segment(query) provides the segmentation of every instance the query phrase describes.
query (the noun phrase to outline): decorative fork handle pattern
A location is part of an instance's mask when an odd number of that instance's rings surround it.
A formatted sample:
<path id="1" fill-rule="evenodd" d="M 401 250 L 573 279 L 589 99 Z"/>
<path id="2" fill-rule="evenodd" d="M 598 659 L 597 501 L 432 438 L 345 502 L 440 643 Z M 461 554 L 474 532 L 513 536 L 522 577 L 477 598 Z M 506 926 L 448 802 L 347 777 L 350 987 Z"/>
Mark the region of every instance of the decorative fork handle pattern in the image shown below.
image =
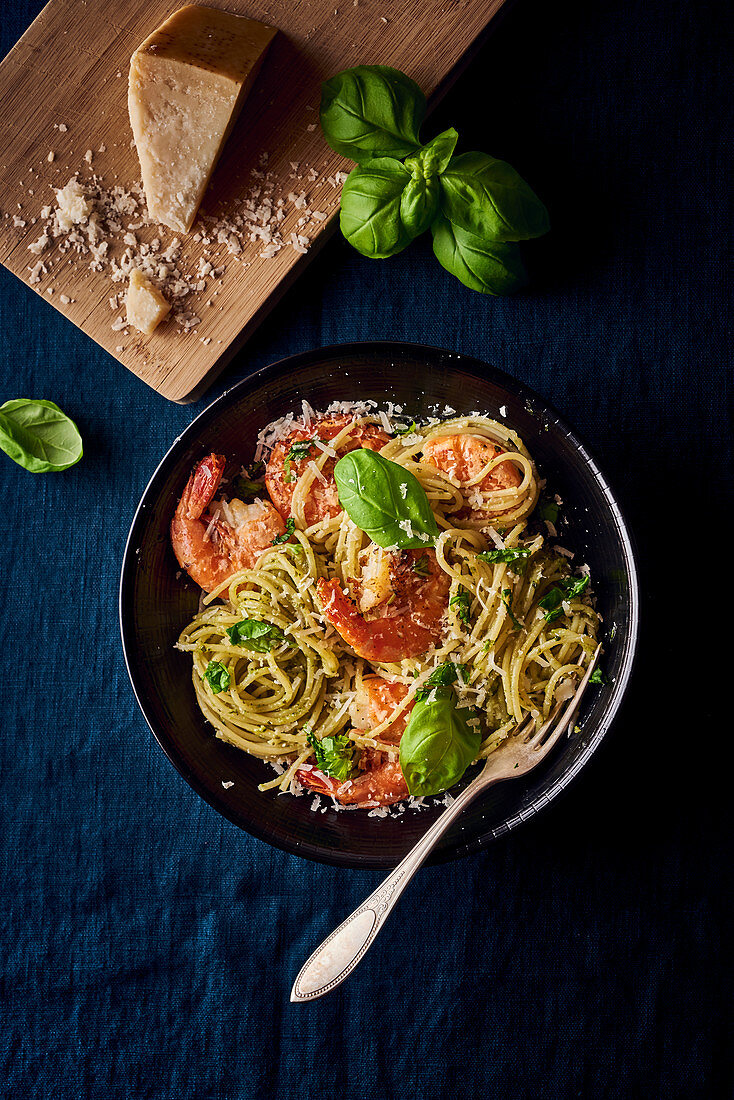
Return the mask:
<path id="1" fill-rule="evenodd" d="M 377 889 L 339 926 L 329 935 L 304 964 L 294 983 L 291 994 L 291 1002 L 302 1002 L 313 1000 L 332 990 L 349 976 L 369 949 L 405 888 L 440 838 L 470 801 L 477 795 L 502 777 L 487 777 L 481 772 L 442 814 L 401 862 L 383 881 Z"/>

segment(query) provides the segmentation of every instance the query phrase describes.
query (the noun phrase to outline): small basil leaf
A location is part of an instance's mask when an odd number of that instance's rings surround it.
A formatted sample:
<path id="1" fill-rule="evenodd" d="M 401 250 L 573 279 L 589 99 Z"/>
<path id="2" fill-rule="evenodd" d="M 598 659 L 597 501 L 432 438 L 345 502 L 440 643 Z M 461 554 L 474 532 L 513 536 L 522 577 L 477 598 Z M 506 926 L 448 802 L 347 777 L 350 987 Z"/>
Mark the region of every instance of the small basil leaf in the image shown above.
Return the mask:
<path id="1" fill-rule="evenodd" d="M 507 163 L 480 152 L 471 152 L 453 158 L 441 176 L 442 212 L 455 225 L 483 238 L 509 242 L 537 237 L 549 231 L 550 225 L 546 208 L 537 196 L 512 166 Z"/>
<path id="2" fill-rule="evenodd" d="M 384 158 L 356 168 L 349 175 L 342 189 L 341 200 L 340 225 L 343 234 L 352 246 L 369 258 L 383 258 L 393 255 L 405 248 L 411 238 L 402 223 L 400 211 L 403 190 L 410 179 L 409 173 L 399 161 Z"/>
<path id="3" fill-rule="evenodd" d="M 437 687 L 428 699 L 416 702 L 406 729 L 400 741 L 400 763 L 410 794 L 416 796 L 427 796 L 441 793 L 457 783 L 479 752 L 481 739 L 474 711 L 468 708 L 456 708 L 454 691 L 449 687 Z"/>
<path id="4" fill-rule="evenodd" d="M 350 778 L 354 771 L 354 744 L 346 734 L 323 737 L 319 740 L 310 730 L 307 735 L 308 742 L 313 750 L 319 769 L 327 775 L 335 778 L 343 782 Z"/>
<path id="5" fill-rule="evenodd" d="M 435 217 L 439 206 L 439 189 L 436 177 L 428 178 L 419 175 L 411 177 L 402 193 L 400 200 L 400 218 L 403 226 L 408 235 L 413 239 L 428 229 Z"/>
<path id="6" fill-rule="evenodd" d="M 425 682 L 422 688 L 415 695 L 416 701 L 423 701 L 430 695 L 432 690 L 438 687 L 443 687 L 451 685 L 461 676 L 462 680 L 466 678 L 466 665 L 456 662 L 449 661 L 437 666 Z"/>
<path id="7" fill-rule="evenodd" d="M 579 596 L 588 586 L 591 577 L 587 574 L 579 578 L 565 578 L 557 582 L 567 601 Z"/>
<path id="8" fill-rule="evenodd" d="M 563 612 L 562 604 L 564 598 L 563 594 L 559 588 L 553 587 L 538 601 L 540 607 L 544 609 L 546 622 L 550 623 L 560 617 Z"/>
<path id="9" fill-rule="evenodd" d="M 230 675 L 226 667 L 220 661 L 210 661 L 204 672 L 203 677 L 209 685 L 214 694 L 218 694 L 223 691 L 228 689 L 230 685 Z"/>
<path id="10" fill-rule="evenodd" d="M 231 643 L 256 652 L 266 653 L 276 646 L 285 642 L 292 647 L 294 643 L 285 636 L 280 628 L 271 623 L 252 619 L 248 619 L 237 622 L 225 630 Z"/>
<path id="11" fill-rule="evenodd" d="M 378 545 L 384 548 L 419 549 L 434 543 L 439 531 L 424 489 L 415 476 L 403 467 L 386 459 L 378 453 L 364 447 L 348 453 L 337 462 L 334 471 L 340 503 L 352 521 Z"/>
<path id="12" fill-rule="evenodd" d="M 379 157 L 404 158 L 420 145 L 419 130 L 426 111 L 426 99 L 419 86 L 402 72 L 386 66 L 358 66 L 343 71 L 322 84 L 320 118 L 323 134 L 330 147 L 340 154 L 359 163 Z"/>
<path id="13" fill-rule="evenodd" d="M 420 174 L 427 178 L 444 172 L 451 160 L 458 138 L 458 132 L 452 127 L 437 136 L 411 156 L 406 159 L 405 164 L 413 175 Z"/>
<path id="14" fill-rule="evenodd" d="M 78 462 L 84 453 L 81 436 L 74 422 L 53 402 L 45 400 L 15 399 L 5 402 L 0 408 L 0 448 L 14 461 L 28 471 L 34 473 L 63 471 Z"/>
<path id="15" fill-rule="evenodd" d="M 538 505 L 538 513 L 542 520 L 549 522 L 554 526 L 557 524 L 559 516 L 559 508 L 558 504 L 552 501 L 545 501 Z"/>
<path id="16" fill-rule="evenodd" d="M 501 295 L 513 293 L 528 281 L 517 245 L 493 241 L 487 242 L 448 221 L 440 214 L 432 225 L 434 254 L 443 267 L 469 288 L 482 293 Z"/>

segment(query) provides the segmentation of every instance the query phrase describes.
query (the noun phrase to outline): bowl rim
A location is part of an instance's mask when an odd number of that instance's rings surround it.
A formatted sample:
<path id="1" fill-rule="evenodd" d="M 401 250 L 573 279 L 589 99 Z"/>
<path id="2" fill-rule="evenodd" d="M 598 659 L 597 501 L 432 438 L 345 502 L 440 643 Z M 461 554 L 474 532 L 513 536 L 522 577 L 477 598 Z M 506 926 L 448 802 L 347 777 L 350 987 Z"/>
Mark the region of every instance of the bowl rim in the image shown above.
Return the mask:
<path id="1" fill-rule="evenodd" d="M 550 418 L 582 458 L 606 500 L 622 545 L 629 592 L 629 632 L 622 663 L 606 708 L 595 731 L 569 767 L 554 782 L 550 788 L 504 821 L 470 840 L 456 843 L 453 848 L 433 853 L 427 863 L 443 863 L 475 853 L 537 815 L 570 786 L 606 736 L 622 704 L 628 688 L 639 643 L 640 613 L 639 573 L 633 536 L 608 480 L 578 434 L 543 396 L 505 371 L 471 355 L 414 342 L 367 340 L 331 344 L 286 356 L 258 368 L 228 388 L 206 406 L 172 442 L 148 480 L 133 515 L 123 554 L 118 594 L 118 614 L 124 660 L 136 702 L 154 738 L 176 770 L 206 803 L 243 831 L 287 853 L 334 866 L 385 869 L 395 866 L 394 861 L 374 860 L 300 840 L 290 843 L 271 836 L 258 819 L 245 821 L 222 802 L 177 758 L 174 742 L 159 728 L 142 692 L 138 688 L 132 666 L 133 624 L 127 621 L 128 603 L 132 609 L 133 580 L 137 562 L 138 537 L 147 519 L 148 500 L 171 463 L 198 433 L 202 424 L 216 417 L 221 407 L 231 403 L 242 390 L 255 392 L 265 381 L 313 365 L 315 361 L 368 353 L 382 358 L 404 354 L 450 359 L 452 365 L 503 389 L 517 399 L 536 405 Z"/>

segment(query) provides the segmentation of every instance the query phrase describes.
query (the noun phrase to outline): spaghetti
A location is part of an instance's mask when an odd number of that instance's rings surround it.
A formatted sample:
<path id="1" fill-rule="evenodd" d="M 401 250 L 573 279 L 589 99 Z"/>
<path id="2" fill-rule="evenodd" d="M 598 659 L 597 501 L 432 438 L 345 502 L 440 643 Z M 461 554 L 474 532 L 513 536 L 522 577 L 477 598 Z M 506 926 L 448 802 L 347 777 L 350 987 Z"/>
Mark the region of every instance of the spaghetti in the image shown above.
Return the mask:
<path id="1" fill-rule="evenodd" d="M 177 646 L 193 655 L 193 686 L 202 712 L 221 739 L 274 765 L 279 774 L 260 788 L 298 791 L 296 776 L 312 757 L 314 740 L 342 735 L 352 743 L 356 755 L 381 753 L 394 762 L 397 748 L 391 731 L 442 666 L 452 665 L 459 705 L 472 708 L 482 727 L 478 759 L 487 758 L 528 713 L 542 723 L 557 700 L 566 697 L 594 654 L 599 621 L 585 570 L 572 575 L 568 551 L 553 548 L 554 527 L 541 523 L 535 510 L 542 492 L 534 462 L 520 438 L 504 424 L 483 416 L 458 417 L 400 428 L 384 413 L 362 406 L 357 413 L 341 417 L 327 441 L 318 439 L 319 416 L 269 426 L 260 436 L 259 457 L 271 455 L 280 438 L 311 433 L 310 450 L 302 443 L 290 498 L 292 542 L 277 538 L 251 568 L 236 572 L 203 599 L 201 610 L 181 633 Z M 433 549 L 446 601 L 433 643 L 422 655 L 386 662 L 365 659 L 348 645 L 330 620 L 318 590 L 326 580 L 358 595 L 369 581 L 366 561 L 374 545 L 340 508 L 325 507 L 316 522 L 306 523 L 307 506 L 317 489 L 323 496 L 333 483 L 334 461 L 350 448 L 350 439 L 367 429 L 382 433 L 369 444 L 383 456 L 415 476 L 424 490 L 439 531 Z M 356 728 L 352 715 L 367 678 L 375 675 L 402 687 L 387 717 L 376 716 L 368 729 Z M 236 624 L 253 621 L 265 635 L 265 644 L 236 635 Z M 213 662 L 224 670 L 215 689 L 206 674 Z"/>

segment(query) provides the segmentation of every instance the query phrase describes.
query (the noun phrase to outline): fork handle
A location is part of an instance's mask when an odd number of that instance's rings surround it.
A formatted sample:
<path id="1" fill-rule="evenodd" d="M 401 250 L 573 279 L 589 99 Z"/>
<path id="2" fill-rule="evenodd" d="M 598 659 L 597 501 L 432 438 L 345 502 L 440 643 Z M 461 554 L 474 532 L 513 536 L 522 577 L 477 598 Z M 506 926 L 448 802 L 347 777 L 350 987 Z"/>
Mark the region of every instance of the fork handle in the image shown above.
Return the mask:
<path id="1" fill-rule="evenodd" d="M 291 993 L 291 1002 L 304 1002 L 314 1000 L 331 991 L 351 974 L 371 946 L 410 880 L 426 859 L 438 841 L 455 819 L 476 796 L 502 777 L 489 778 L 479 774 L 439 817 L 398 865 L 363 903 L 323 941 L 306 962 L 296 978 Z"/>

